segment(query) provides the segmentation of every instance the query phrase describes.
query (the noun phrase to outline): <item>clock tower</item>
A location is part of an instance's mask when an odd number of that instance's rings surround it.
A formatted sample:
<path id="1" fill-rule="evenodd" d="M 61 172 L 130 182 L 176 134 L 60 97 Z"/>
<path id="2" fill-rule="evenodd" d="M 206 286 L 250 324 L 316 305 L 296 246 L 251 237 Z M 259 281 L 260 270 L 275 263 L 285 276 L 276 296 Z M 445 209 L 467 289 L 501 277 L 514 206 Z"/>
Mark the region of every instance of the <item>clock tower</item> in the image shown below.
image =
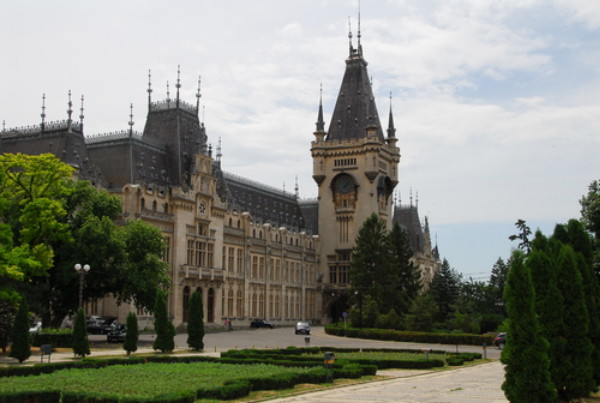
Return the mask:
<path id="1" fill-rule="evenodd" d="M 318 213 L 320 248 L 320 276 L 323 282 L 323 319 L 340 317 L 345 309 L 345 300 L 349 284 L 349 268 L 356 236 L 361 225 L 374 212 L 391 227 L 392 219 L 392 192 L 398 181 L 397 167 L 400 157 L 391 110 L 391 105 L 387 133 L 385 137 L 378 114 L 367 69 L 367 63 L 363 57 L 359 36 L 358 49 L 354 49 L 350 40 L 350 51 L 345 72 L 330 123 L 328 132 L 324 131 L 322 96 L 320 101 L 314 141 L 310 144 L 313 161 L 313 177 L 318 186 Z"/>

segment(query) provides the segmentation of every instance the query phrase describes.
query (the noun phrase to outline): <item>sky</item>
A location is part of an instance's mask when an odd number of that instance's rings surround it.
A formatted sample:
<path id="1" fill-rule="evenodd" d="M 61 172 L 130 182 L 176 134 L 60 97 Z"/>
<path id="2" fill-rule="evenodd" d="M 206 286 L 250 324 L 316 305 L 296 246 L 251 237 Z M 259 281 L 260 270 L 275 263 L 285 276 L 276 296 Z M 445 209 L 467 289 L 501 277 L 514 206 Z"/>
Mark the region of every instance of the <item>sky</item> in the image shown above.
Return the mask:
<path id="1" fill-rule="evenodd" d="M 518 219 L 526 220 L 530 228 L 550 234 L 555 224 L 580 217 L 579 201 L 590 183 L 599 177 L 600 115 L 600 1 L 587 0 L 361 0 L 361 40 L 381 120 L 387 124 L 390 97 L 401 155 L 396 198 L 403 204 L 418 203 L 421 220 L 428 216 L 432 237 L 442 256 L 467 279 L 486 280 L 497 258 L 507 259 L 516 244 L 508 240 Z M 348 57 L 348 30 L 356 47 L 359 0 L 174 0 L 0 1 L 0 119 L 7 128 L 39 124 L 44 93 L 47 121 L 67 119 L 67 93 L 71 89 L 76 117 L 80 114 L 80 97 L 84 95 L 85 135 L 127 130 L 132 103 L 134 129 L 142 132 L 147 110 L 148 73 L 151 69 L 152 100 L 166 99 L 168 84 L 173 98 L 180 65 L 181 99 L 195 105 L 198 79 L 201 75 L 201 116 L 214 149 L 221 143 L 223 170 L 293 193 L 297 177 L 301 199 L 316 198 L 318 190 L 312 178 L 311 143 L 315 129 L 321 85 L 327 130 Z"/>

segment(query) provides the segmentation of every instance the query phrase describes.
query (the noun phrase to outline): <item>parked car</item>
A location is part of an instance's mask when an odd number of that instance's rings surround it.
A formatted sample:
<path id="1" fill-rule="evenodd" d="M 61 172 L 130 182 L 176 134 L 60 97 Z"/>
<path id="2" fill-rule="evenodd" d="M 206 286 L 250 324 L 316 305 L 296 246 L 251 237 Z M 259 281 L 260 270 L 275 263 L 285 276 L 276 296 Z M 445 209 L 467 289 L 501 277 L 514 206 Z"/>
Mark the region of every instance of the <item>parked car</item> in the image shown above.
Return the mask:
<path id="1" fill-rule="evenodd" d="M 31 334 L 40 332 L 42 328 L 42 322 L 40 321 L 36 321 L 38 322 L 34 322 L 29 329 L 29 333 Z"/>
<path id="2" fill-rule="evenodd" d="M 297 335 L 299 334 L 310 335 L 310 330 L 311 332 L 310 326 L 308 322 L 298 322 L 295 327 L 295 334 Z"/>
<path id="3" fill-rule="evenodd" d="M 274 328 L 274 324 L 263 319 L 255 319 L 251 321 L 250 326 L 252 328 L 262 328 L 264 327 L 273 329 Z"/>
<path id="4" fill-rule="evenodd" d="M 90 334 L 102 334 L 102 326 L 104 322 L 102 318 L 98 316 L 90 316 L 87 320 L 87 332 Z"/>
<path id="5" fill-rule="evenodd" d="M 114 330 L 115 324 L 118 324 L 117 319 L 116 317 L 104 317 L 106 318 L 102 318 L 101 333 L 102 334 L 107 334 L 112 330 Z"/>
<path id="6" fill-rule="evenodd" d="M 504 347 L 506 343 L 507 339 L 506 334 L 505 332 L 501 332 L 495 337 L 494 342 L 494 343 L 498 349 L 502 350 Z"/>
<path id="7" fill-rule="evenodd" d="M 126 326 L 122 325 L 117 322 L 114 322 L 113 329 L 108 332 L 107 337 L 107 342 L 112 343 L 121 343 L 125 341 L 127 331 Z"/>

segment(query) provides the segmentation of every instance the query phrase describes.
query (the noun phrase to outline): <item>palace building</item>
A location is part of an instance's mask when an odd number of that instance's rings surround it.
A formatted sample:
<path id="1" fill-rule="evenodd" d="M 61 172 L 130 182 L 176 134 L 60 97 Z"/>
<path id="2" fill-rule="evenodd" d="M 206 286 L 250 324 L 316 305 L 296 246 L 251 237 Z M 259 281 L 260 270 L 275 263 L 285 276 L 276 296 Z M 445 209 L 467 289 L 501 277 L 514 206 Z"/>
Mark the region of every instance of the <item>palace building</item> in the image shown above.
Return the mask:
<path id="1" fill-rule="evenodd" d="M 187 322 L 188 301 L 192 291 L 201 290 L 207 325 L 219 326 L 226 319 L 239 326 L 247 326 L 251 318 L 264 318 L 282 325 L 304 320 L 320 323 L 334 322 L 347 307 L 348 273 L 355 237 L 364 220 L 374 212 L 390 225 L 396 220 L 407 232 L 414 251 L 413 261 L 421 270 L 423 283 L 428 284 L 440 265 L 437 247 L 432 247 L 427 220 L 421 224 L 416 206 L 395 206 L 393 192 L 400 179 L 398 169 L 400 154 L 391 108 L 385 132 L 379 117 L 359 37 L 358 48 L 350 47 L 344 75 L 329 126 L 325 132 L 323 105 L 319 102 L 316 128 L 310 150 L 313 161 L 313 178 L 318 188 L 317 200 L 300 200 L 297 187 L 292 194 L 223 170 L 219 146 L 214 152 L 209 145 L 207 131 L 199 118 L 200 84 L 193 104 L 180 99 L 180 81 L 178 72 L 175 97 L 154 102 L 149 74 L 147 115 L 143 133 L 134 132 L 132 113 L 128 129 L 118 133 L 84 135 L 84 113 L 82 96 L 79 119 L 73 119 L 73 106 L 69 92 L 67 120 L 47 123 L 43 104 L 40 124 L 22 128 L 3 128 L 0 134 L 0 153 L 52 154 L 76 168 L 78 176 L 120 197 L 123 203 L 123 219 L 141 219 L 159 228 L 166 239 L 165 261 L 169 264 L 172 283 L 168 309 L 176 327 Z M 87 314 L 118 316 L 123 322 L 128 312 L 135 310 L 142 323 L 150 326 L 152 317 L 133 306 L 117 305 L 111 297 L 86 304 Z"/>

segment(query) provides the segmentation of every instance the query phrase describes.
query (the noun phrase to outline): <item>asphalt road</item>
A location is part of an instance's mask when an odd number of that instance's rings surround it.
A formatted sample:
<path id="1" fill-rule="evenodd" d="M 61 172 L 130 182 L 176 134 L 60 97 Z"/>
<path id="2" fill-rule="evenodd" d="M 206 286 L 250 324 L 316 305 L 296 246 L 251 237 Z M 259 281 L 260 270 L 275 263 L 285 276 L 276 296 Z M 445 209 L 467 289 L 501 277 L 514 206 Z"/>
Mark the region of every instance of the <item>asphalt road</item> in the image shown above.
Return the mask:
<path id="1" fill-rule="evenodd" d="M 233 349 L 256 348 L 260 349 L 267 348 L 284 348 L 290 346 L 302 347 L 306 345 L 306 335 L 295 335 L 293 327 L 251 329 L 239 329 L 229 332 L 219 332 L 207 333 L 204 338 L 206 352 L 218 352 Z M 327 335 L 322 326 L 312 327 L 309 344 L 313 347 L 340 347 L 371 348 L 424 349 L 443 350 L 451 352 L 473 352 L 484 353 L 483 348 L 478 346 L 429 344 L 382 341 L 350 338 Z M 187 349 L 187 334 L 178 334 L 175 338 L 176 349 Z M 486 357 L 492 359 L 499 359 L 501 351 L 494 347 L 488 347 L 485 351 Z M 144 343 L 150 344 L 155 336 L 151 334 L 141 334 L 140 339 L 140 346 Z M 106 340 L 106 336 L 94 336 L 89 339 L 100 341 Z"/>

